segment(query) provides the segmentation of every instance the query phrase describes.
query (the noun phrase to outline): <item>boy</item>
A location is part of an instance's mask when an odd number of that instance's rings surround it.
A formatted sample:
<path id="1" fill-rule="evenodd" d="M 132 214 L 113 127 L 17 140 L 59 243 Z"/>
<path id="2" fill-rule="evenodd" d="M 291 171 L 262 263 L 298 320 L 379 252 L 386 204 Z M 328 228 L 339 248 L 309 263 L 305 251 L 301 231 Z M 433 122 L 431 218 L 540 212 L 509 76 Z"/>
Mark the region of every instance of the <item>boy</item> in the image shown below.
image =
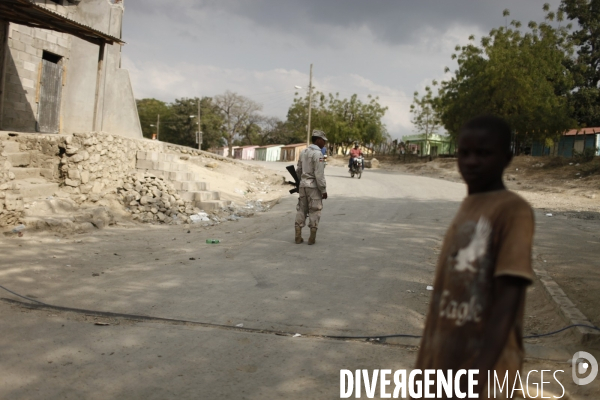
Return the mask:
<path id="1" fill-rule="evenodd" d="M 523 360 L 522 328 L 526 286 L 533 282 L 534 276 L 531 264 L 531 257 L 534 226 L 533 210 L 524 199 L 504 188 L 502 173 L 511 161 L 511 129 L 504 119 L 492 116 L 483 116 L 472 119 L 461 128 L 458 141 L 458 164 L 459 170 L 468 187 L 468 193 L 446 234 L 437 267 L 432 299 L 417 361 L 416 368 L 442 370 L 479 369 L 477 392 L 481 398 L 487 398 L 487 377 L 490 370 L 493 384 L 494 370 L 502 383 L 507 372 L 511 389 Z M 466 390 L 466 382 L 461 381 L 461 387 Z"/>

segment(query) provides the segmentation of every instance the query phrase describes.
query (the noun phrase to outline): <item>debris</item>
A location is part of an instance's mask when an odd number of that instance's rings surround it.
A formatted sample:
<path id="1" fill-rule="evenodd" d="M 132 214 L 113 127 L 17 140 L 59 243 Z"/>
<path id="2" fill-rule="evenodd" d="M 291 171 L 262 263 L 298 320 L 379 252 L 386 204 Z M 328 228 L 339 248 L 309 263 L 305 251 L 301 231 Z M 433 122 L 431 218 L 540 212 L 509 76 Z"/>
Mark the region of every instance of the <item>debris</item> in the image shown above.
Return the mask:
<path id="1" fill-rule="evenodd" d="M 244 324 L 242 323 L 238 324 L 237 323 L 236 327 L 240 327 L 240 328 L 244 326 Z"/>
<path id="2" fill-rule="evenodd" d="M 210 221 L 210 220 L 207 213 L 203 212 L 199 212 L 199 213 L 191 215 L 190 216 L 192 223 L 206 222 Z"/>
<path id="3" fill-rule="evenodd" d="M 92 276 L 96 277 L 101 275 L 98 273 L 92 273 Z"/>
<path id="4" fill-rule="evenodd" d="M 206 242 L 208 244 L 216 244 L 220 243 L 220 240 L 218 239 L 207 239 Z"/>
<path id="5" fill-rule="evenodd" d="M 303 336 L 302 335 L 298 333 L 294 334 L 296 335 L 293 335 L 294 338 L 299 337 Z"/>
<path id="6" fill-rule="evenodd" d="M 25 225 L 21 224 L 12 229 L 12 233 L 19 233 L 26 229 Z"/>
<path id="7" fill-rule="evenodd" d="M 425 288 L 429 291 L 433 291 L 434 287 L 433 289 L 433 286 L 430 286 L 430 285 Z"/>
<path id="8" fill-rule="evenodd" d="M 111 325 L 109 323 L 101 322 L 95 322 L 94 326 L 95 325 L 100 326 L 107 326 Z"/>
<path id="9" fill-rule="evenodd" d="M 189 260 L 193 260 L 192 261 L 197 259 L 193 257 L 190 257 Z"/>
<path id="10" fill-rule="evenodd" d="M 551 217 L 554 215 L 551 213 L 547 213 L 546 215 L 547 217 Z"/>

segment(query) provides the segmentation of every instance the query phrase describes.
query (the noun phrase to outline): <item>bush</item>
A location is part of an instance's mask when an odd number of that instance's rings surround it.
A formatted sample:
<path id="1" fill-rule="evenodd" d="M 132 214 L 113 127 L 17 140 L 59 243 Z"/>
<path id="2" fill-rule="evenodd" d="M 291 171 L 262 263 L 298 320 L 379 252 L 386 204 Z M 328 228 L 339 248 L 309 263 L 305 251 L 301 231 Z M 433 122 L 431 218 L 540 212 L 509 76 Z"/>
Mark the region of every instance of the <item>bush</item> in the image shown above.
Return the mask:
<path id="1" fill-rule="evenodd" d="M 592 161 L 596 155 L 598 149 L 599 148 L 596 147 L 592 148 L 586 148 L 581 152 L 573 151 L 573 161 L 580 163 L 583 163 Z"/>

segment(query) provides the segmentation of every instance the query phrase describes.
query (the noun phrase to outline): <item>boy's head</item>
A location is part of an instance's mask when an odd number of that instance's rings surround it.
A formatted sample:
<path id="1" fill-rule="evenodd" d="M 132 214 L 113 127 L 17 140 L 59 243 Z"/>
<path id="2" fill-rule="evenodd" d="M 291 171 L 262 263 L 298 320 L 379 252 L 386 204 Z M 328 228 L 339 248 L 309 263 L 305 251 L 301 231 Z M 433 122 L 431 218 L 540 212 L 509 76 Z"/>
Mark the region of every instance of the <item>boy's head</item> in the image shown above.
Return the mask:
<path id="1" fill-rule="evenodd" d="M 503 189 L 502 174 L 512 159 L 511 144 L 511 128 L 504 119 L 490 115 L 485 115 L 469 120 L 460 130 L 458 141 L 458 164 L 459 170 L 469 189 L 469 193 L 475 193 Z"/>

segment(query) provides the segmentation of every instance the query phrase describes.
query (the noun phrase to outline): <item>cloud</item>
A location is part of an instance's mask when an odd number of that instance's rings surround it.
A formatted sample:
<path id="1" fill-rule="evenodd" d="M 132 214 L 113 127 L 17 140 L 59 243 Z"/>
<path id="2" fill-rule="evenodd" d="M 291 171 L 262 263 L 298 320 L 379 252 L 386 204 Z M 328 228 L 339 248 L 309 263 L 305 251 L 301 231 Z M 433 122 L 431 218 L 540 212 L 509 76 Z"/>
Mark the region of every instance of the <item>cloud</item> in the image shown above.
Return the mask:
<path id="1" fill-rule="evenodd" d="M 124 66 L 130 69 L 136 97 L 155 97 L 168 102 L 181 97 L 212 96 L 228 90 L 247 96 L 264 105 L 264 113 L 284 119 L 294 93 L 294 85 L 308 86 L 309 65 L 314 63 L 314 79 L 318 89 L 348 97 L 352 94 L 380 96 L 380 103 L 389 107 L 385 120 L 392 137 L 413 133 L 408 110 L 415 90 L 421 91 L 434 79 L 440 80 L 447 76 L 443 70 L 448 65 L 453 71 L 456 66 L 450 58 L 456 44 L 465 44 L 469 35 L 474 34 L 479 38 L 492 28 L 504 24 L 502 9 L 509 8 L 513 18 L 525 21 L 532 19 L 541 20 L 543 0 L 518 1 L 422 0 L 418 1 L 312 0 L 295 1 L 291 0 L 170 0 L 126 1 L 124 37 L 128 44 L 124 49 Z M 551 6 L 557 6 L 560 0 L 551 0 Z"/>

